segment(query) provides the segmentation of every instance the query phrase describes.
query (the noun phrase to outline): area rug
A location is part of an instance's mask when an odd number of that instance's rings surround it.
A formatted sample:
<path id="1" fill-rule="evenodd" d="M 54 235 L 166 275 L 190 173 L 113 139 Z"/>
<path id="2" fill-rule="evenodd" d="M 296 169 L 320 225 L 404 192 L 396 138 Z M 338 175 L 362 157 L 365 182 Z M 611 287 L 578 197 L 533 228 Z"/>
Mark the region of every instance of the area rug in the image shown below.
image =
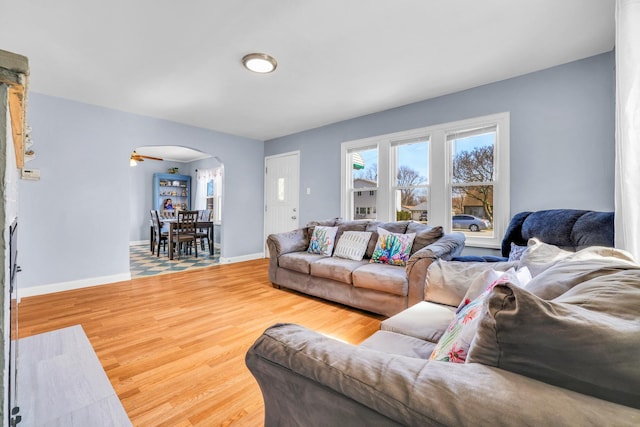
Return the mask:
<path id="1" fill-rule="evenodd" d="M 21 423 L 17 424 L 21 427 L 45 426 L 50 427 L 117 427 L 132 426 L 128 417 L 81 326 L 76 325 L 71 327 L 36 335 L 18 340 L 17 383 L 17 403 L 20 408 Z"/>

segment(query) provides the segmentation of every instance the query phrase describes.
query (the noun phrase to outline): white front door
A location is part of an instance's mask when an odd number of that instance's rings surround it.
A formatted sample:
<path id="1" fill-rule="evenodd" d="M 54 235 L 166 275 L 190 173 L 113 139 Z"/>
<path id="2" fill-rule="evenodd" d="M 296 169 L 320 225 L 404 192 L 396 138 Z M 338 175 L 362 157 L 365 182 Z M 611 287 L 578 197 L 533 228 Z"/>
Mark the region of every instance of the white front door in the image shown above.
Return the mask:
<path id="1" fill-rule="evenodd" d="M 290 231 L 298 228 L 299 192 L 299 151 L 275 156 L 266 157 L 265 163 L 265 239 L 270 234 Z"/>

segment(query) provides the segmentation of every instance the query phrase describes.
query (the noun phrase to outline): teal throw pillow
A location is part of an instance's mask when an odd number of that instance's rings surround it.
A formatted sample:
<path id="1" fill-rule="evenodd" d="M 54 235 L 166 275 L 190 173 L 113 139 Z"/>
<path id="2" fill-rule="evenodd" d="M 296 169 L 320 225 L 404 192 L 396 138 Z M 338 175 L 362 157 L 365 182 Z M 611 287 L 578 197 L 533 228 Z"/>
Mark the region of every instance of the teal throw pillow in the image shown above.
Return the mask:
<path id="1" fill-rule="evenodd" d="M 339 227 L 316 226 L 314 229 L 307 252 L 313 254 L 327 255 L 331 257 L 335 241 L 335 236 Z"/>
<path id="2" fill-rule="evenodd" d="M 379 263 L 400 266 L 405 266 L 410 256 L 412 245 L 416 234 L 412 233 L 406 234 L 392 233 L 378 226 L 378 233 L 379 237 L 370 261 L 372 263 Z"/>

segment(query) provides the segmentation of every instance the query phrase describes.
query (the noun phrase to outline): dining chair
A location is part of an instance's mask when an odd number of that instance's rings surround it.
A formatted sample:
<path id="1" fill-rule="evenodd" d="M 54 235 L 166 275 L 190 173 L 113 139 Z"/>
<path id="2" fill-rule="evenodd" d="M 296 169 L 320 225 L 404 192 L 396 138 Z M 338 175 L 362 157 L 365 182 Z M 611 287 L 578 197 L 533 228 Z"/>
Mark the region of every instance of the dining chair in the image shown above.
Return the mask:
<path id="1" fill-rule="evenodd" d="M 157 255 L 159 258 L 160 252 L 160 245 L 163 245 L 164 252 L 166 252 L 166 246 L 168 239 L 168 232 L 162 230 L 162 224 L 160 220 L 159 214 L 157 210 L 150 210 L 151 215 L 153 231 L 152 242 L 152 248 L 154 253 L 157 244 Z"/>
<path id="2" fill-rule="evenodd" d="M 179 211 L 177 217 L 176 229 L 175 233 L 172 237 L 174 247 L 169 249 L 173 251 L 177 244 L 178 253 L 177 251 L 178 257 L 180 257 L 180 247 L 184 244 L 189 244 L 185 248 L 185 254 L 192 245 L 195 249 L 195 257 L 197 258 L 198 254 L 197 249 L 196 224 L 198 217 L 198 211 Z"/>
<path id="3" fill-rule="evenodd" d="M 205 249 L 204 244 L 204 239 L 206 239 L 209 248 L 212 243 L 209 238 L 209 228 L 207 227 L 205 228 L 197 228 L 196 232 L 196 236 L 200 241 L 201 249 L 203 250 Z M 211 222 L 211 210 L 206 209 L 198 211 L 198 222 Z"/>

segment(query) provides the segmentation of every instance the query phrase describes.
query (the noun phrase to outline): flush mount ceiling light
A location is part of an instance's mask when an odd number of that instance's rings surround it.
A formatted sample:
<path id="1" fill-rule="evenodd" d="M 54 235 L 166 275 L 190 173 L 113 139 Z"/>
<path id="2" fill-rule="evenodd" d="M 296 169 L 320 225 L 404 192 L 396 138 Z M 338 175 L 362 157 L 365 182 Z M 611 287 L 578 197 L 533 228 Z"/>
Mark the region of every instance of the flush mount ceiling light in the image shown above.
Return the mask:
<path id="1" fill-rule="evenodd" d="M 246 55 L 242 58 L 242 62 L 245 67 L 249 70 L 253 72 L 260 73 L 268 73 L 272 72 L 276 69 L 277 65 L 276 59 L 269 55 L 262 53 L 253 53 Z"/>

